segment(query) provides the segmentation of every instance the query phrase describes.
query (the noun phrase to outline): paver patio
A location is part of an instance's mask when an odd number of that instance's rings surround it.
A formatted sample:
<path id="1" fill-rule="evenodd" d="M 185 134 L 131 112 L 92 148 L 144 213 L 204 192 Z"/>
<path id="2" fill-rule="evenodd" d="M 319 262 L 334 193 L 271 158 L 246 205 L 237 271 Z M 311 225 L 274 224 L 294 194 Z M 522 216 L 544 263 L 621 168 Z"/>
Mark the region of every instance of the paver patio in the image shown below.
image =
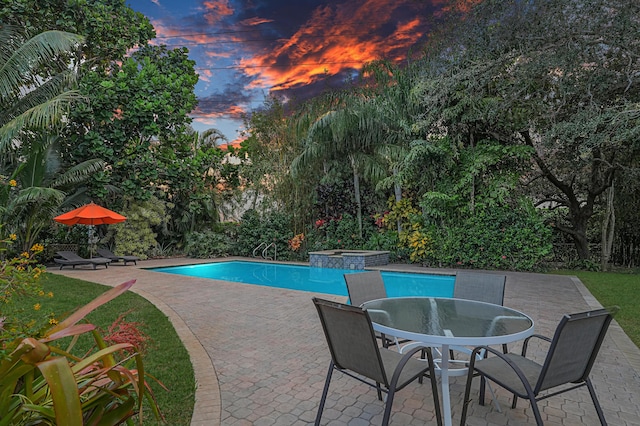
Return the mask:
<path id="1" fill-rule="evenodd" d="M 169 317 L 190 353 L 197 380 L 196 403 L 191 424 L 195 426 L 230 425 L 305 425 L 313 423 L 330 358 L 315 309 L 311 301 L 312 293 L 151 272 L 144 268 L 204 262 L 200 260 L 180 258 L 142 261 L 136 266 L 113 266 L 105 270 L 80 269 L 56 270 L 51 267 L 50 272 L 108 285 L 115 285 L 133 278 L 137 280 L 133 290 L 151 301 Z M 609 425 L 640 425 L 640 352 L 614 321 L 592 372 L 592 379 Z M 504 305 L 525 312 L 535 320 L 537 334 L 551 335 L 563 314 L 601 307 L 576 277 L 508 272 Z M 352 379 L 334 375 L 323 417 L 323 424 L 356 426 L 381 423 L 383 407 L 374 390 Z M 599 424 L 586 387 L 540 402 L 546 425 L 595 425 Z M 489 404 L 482 407 L 477 404 L 477 386 L 474 387 L 467 425 L 535 425 L 526 401 L 519 401 L 518 408 L 511 410 L 509 394 L 498 392 L 502 413 Z M 421 425 L 434 423 L 430 391 L 415 383 L 396 395 L 391 422 L 396 425 Z M 459 421 L 465 378 L 452 378 L 451 393 L 454 425 Z M 432 271 L 414 266 L 388 265 L 384 269 Z M 332 300 L 345 301 L 344 296 L 318 295 Z M 517 345 L 510 345 L 511 350 L 519 349 Z"/>

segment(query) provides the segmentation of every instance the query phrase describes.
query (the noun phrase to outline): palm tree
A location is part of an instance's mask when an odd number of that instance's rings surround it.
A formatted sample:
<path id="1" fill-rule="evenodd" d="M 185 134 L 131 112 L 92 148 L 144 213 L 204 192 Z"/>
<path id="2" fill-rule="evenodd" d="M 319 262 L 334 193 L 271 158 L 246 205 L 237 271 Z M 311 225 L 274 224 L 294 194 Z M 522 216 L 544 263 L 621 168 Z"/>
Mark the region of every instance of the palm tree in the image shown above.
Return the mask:
<path id="1" fill-rule="evenodd" d="M 22 138 L 19 152 L 19 161 L 6 165 L 13 168 L 10 178 L 16 182 L 17 191 L 13 191 L 8 185 L 0 193 L 0 222 L 8 225 L 10 230 L 19 235 L 22 243 L 22 250 L 26 251 L 36 243 L 40 232 L 51 224 L 51 219 L 61 207 L 68 205 L 75 206 L 88 201 L 85 187 L 81 186 L 94 173 L 104 169 L 105 163 L 101 160 L 93 159 L 71 167 L 63 165 L 57 147 L 57 137 L 49 135 L 33 135 L 33 138 Z"/>
<path id="2" fill-rule="evenodd" d="M 360 190 L 360 180 L 362 176 L 375 182 L 384 176 L 385 172 L 375 155 L 376 150 L 380 145 L 379 133 L 371 130 L 375 128 L 373 121 L 377 117 L 371 112 L 374 107 L 372 101 L 355 92 L 345 94 L 341 106 L 329 111 L 316 120 L 309 128 L 302 153 L 294 159 L 291 166 L 292 174 L 297 174 L 304 168 L 317 161 L 321 161 L 326 164 L 332 161 L 338 161 L 345 158 L 348 160 L 353 176 L 354 196 L 357 209 L 357 218 L 360 236 L 362 237 L 362 206 Z"/>
<path id="3" fill-rule="evenodd" d="M 402 200 L 402 181 L 401 168 L 410 151 L 410 146 L 416 137 L 414 129 L 414 124 L 421 113 L 420 107 L 414 95 L 416 80 L 416 66 L 410 62 L 404 69 L 383 59 L 367 64 L 363 67 L 363 74 L 371 77 L 373 84 L 371 89 L 373 105 L 371 109 L 372 119 L 368 121 L 373 127 L 368 132 L 377 134 L 380 143 L 377 149 L 377 154 L 387 166 L 387 176 L 378 182 L 378 189 L 387 189 L 393 186 L 396 203 Z M 398 218 L 397 227 L 398 232 L 402 231 L 401 222 Z"/>
<path id="4" fill-rule="evenodd" d="M 76 186 L 90 174 L 104 167 L 102 161 L 92 160 L 73 167 L 66 167 L 64 172 L 56 146 L 56 138 L 48 135 L 55 134 L 56 126 L 62 123 L 66 112 L 71 104 L 81 98 L 78 92 L 70 89 L 75 81 L 75 71 L 67 62 L 68 54 L 78 47 L 83 40 L 81 36 L 59 31 L 46 31 L 29 39 L 14 27 L 0 25 L 0 141 L 0 172 L 13 185 L 4 185 L 0 193 L 0 219 L 20 234 L 24 249 L 28 249 L 35 241 L 41 230 L 48 225 L 55 211 L 66 201 L 73 200 L 68 195 L 69 191 L 82 192 Z"/>
<path id="5" fill-rule="evenodd" d="M 0 25 L 0 110 L 4 113 L 0 114 L 0 154 L 14 138 L 19 138 L 21 132 L 30 129 L 49 129 L 60 122 L 71 103 L 81 98 L 78 91 L 69 89 L 75 80 L 75 72 L 65 60 L 66 54 L 78 47 L 83 40 L 82 36 L 60 31 L 47 31 L 27 39 L 15 27 Z"/>

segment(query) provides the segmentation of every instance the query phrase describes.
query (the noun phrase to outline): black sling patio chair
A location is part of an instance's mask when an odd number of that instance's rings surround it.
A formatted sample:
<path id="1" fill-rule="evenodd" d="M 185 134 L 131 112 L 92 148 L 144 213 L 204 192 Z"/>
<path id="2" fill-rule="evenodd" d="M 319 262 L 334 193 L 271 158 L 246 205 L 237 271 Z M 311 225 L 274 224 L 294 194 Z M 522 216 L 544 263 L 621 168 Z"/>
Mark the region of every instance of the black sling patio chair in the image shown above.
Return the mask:
<path id="1" fill-rule="evenodd" d="M 503 305 L 506 279 L 506 275 L 461 271 L 456 274 L 453 298 L 473 300 L 495 304 L 499 305 Z"/>
<path id="2" fill-rule="evenodd" d="M 485 346 L 474 349 L 470 360 L 461 419 L 461 425 L 465 424 L 473 375 L 477 373 L 514 394 L 512 408 L 516 408 L 517 398 L 527 398 L 530 402 L 537 425 L 544 425 L 537 405 L 538 401 L 584 386 L 588 389 L 601 425 L 607 425 L 589 376 L 592 368 L 612 318 L 611 311 L 604 309 L 568 315 L 564 315 L 555 332 L 553 339 L 538 335 L 533 335 L 525 339 L 521 355 L 509 353 L 505 354 Z M 525 356 L 530 340 L 535 337 L 551 343 L 544 361 L 541 365 Z M 475 355 L 484 350 L 496 355 L 488 358 L 477 360 Z M 572 385 L 556 391 L 550 391 L 561 385 Z M 480 404 L 485 404 L 481 397 Z M 542 391 L 549 391 L 541 395 Z"/>
<path id="3" fill-rule="evenodd" d="M 506 281 L 506 275 L 500 274 L 484 273 L 469 271 L 460 271 L 456 273 L 453 298 L 472 300 L 500 305 L 504 305 L 504 297 Z M 468 353 L 471 351 L 458 347 L 454 347 L 450 352 L 450 358 L 454 360 L 454 352 L 459 352 Z M 483 378 L 480 385 L 481 398 L 484 399 L 485 383 Z M 506 344 L 502 344 L 503 353 L 508 353 L 508 348 Z M 496 400 L 496 407 L 499 408 Z M 487 355 L 484 352 L 482 356 Z"/>
<path id="4" fill-rule="evenodd" d="M 364 303 L 376 299 L 387 298 L 387 294 L 383 278 L 380 271 L 370 271 L 344 274 L 344 277 L 349 297 L 350 304 L 354 306 L 360 306 Z M 388 348 L 391 344 L 395 344 L 399 350 L 399 344 L 408 342 L 408 340 L 399 340 L 395 337 L 389 336 L 376 332 L 376 337 L 381 340 L 383 347 Z"/>
<path id="5" fill-rule="evenodd" d="M 442 419 L 431 351 L 426 351 L 428 358 L 426 363 L 412 356 L 423 348 L 419 346 L 404 355 L 378 346 L 370 318 L 366 310 L 353 306 L 321 299 L 313 297 L 313 302 L 317 309 L 331 355 L 331 359 L 315 423 L 319 426 L 328 393 L 329 387 L 334 369 L 377 389 L 378 400 L 382 400 L 382 392 L 387 393 L 382 425 L 388 425 L 395 393 L 413 381 L 427 374 L 430 378 L 437 425 L 442 426 Z"/>

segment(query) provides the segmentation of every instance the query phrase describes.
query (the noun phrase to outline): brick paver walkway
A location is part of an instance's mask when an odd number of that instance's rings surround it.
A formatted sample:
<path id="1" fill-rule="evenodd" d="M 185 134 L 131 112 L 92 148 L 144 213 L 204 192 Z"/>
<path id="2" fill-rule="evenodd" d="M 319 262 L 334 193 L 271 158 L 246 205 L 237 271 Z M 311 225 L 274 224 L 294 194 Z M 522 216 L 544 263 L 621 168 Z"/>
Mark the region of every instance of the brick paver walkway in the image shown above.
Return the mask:
<path id="1" fill-rule="evenodd" d="M 196 403 L 191 424 L 195 426 L 235 425 L 305 425 L 313 423 L 330 358 L 310 293 L 151 272 L 143 268 L 202 262 L 194 259 L 164 259 L 138 262 L 138 266 L 110 266 L 107 270 L 49 268 L 51 272 L 102 284 L 115 285 L 133 278 L 138 280 L 133 289 L 156 305 L 170 318 L 192 357 L 197 382 Z M 592 373 L 593 382 L 610 425 L 640 425 L 640 351 L 614 322 Z M 526 312 L 535 320 L 537 333 L 551 335 L 563 313 L 577 312 L 600 306 L 577 278 L 542 274 L 508 273 L 504 305 Z M 383 408 L 374 390 L 350 378 L 334 375 L 321 424 L 354 426 L 380 424 Z M 586 387 L 542 401 L 540 407 L 547 425 L 599 425 Z M 428 387 L 416 383 L 398 392 L 393 406 L 391 424 L 400 425 L 434 424 L 432 399 Z M 516 409 L 511 410 L 508 395 L 498 391 L 502 412 L 498 412 L 492 405 L 479 406 L 476 399 L 471 405 L 467 423 L 474 426 L 535 424 L 526 400 L 520 401 Z M 458 423 L 465 378 L 452 378 L 451 393 L 454 425 Z M 394 269 L 429 271 L 424 268 L 394 265 Z M 341 296 L 319 295 L 326 298 L 343 301 Z M 476 398 L 477 387 L 473 386 L 472 397 Z"/>

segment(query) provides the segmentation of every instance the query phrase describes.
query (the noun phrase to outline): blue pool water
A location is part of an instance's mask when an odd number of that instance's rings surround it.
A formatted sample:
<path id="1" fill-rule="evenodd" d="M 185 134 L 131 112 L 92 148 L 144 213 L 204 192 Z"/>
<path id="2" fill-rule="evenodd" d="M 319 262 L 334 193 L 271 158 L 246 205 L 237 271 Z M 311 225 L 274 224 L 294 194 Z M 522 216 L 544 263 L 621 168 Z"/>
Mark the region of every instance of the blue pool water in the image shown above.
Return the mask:
<path id="1" fill-rule="evenodd" d="M 153 268 L 149 270 L 159 272 L 266 286 L 305 291 L 346 296 L 348 295 L 343 274 L 362 272 L 355 270 L 321 268 L 260 262 L 240 261 L 229 261 L 204 264 L 173 267 Z M 412 296 L 452 297 L 455 277 L 451 276 L 392 272 L 382 271 L 388 297 Z"/>

